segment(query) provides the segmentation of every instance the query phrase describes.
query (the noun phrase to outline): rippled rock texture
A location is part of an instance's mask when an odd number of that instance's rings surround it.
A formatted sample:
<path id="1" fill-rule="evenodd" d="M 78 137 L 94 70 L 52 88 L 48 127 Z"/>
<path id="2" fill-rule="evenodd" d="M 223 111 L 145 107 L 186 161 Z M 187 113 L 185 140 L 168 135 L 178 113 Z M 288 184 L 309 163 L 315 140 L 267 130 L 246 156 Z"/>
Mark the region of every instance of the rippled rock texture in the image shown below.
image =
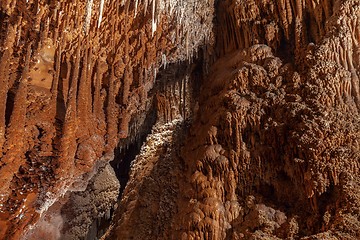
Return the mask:
<path id="1" fill-rule="evenodd" d="M 360 237 L 359 194 L 360 127 L 359 114 L 359 19 L 360 1 L 294 1 L 221 1 L 217 7 L 218 29 L 216 51 L 223 56 L 213 65 L 206 84 L 202 86 L 199 109 L 181 156 L 186 165 L 186 175 L 183 179 L 184 190 L 178 202 L 179 210 L 175 238 L 193 239 L 356 239 Z"/>
<path id="2" fill-rule="evenodd" d="M 37 239 L 45 234 L 52 239 L 91 239 L 106 230 L 94 225 L 98 218 L 112 219 L 103 239 L 360 239 L 360 179 L 359 175 L 360 145 L 360 90 L 359 86 L 360 62 L 360 0 L 224 0 L 220 1 L 162 0 L 109 1 L 105 0 L 69 1 L 5 0 L 0 2 L 0 164 L 0 236 L 4 239 Z M 120 186 L 106 163 L 112 160 L 117 177 L 129 152 L 137 156 L 129 161 L 129 172 L 126 186 Z M 105 206 L 88 200 L 101 193 L 108 195 Z M 143 144 L 138 153 L 131 146 Z M 120 189 L 120 200 L 113 206 Z"/>
<path id="3" fill-rule="evenodd" d="M 1 52 L 0 69 L 0 200 L 0 237 L 17 239 L 45 213 L 49 207 L 68 191 L 82 190 L 86 187 L 89 173 L 93 172 L 97 161 L 108 161 L 113 159 L 114 151 L 120 140 L 133 141 L 139 133 L 137 128 L 145 120 L 146 112 L 152 110 L 154 94 L 150 96 L 149 91 L 153 88 L 159 67 L 163 68 L 168 64 L 190 60 L 203 47 L 213 42 L 212 25 L 214 3 L 210 1 L 195 2 L 191 1 L 111 1 L 103 0 L 71 1 L 5 0 L 0 3 L 0 23 L 1 27 L 0 48 Z"/>

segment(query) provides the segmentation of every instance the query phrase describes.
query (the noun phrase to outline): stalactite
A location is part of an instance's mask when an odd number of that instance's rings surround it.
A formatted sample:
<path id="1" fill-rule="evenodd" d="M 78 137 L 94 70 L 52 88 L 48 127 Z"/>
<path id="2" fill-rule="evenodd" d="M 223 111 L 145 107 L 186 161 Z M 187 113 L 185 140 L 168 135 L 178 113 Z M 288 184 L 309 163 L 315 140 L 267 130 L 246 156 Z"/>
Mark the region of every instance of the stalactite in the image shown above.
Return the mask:
<path id="1" fill-rule="evenodd" d="M 92 15 L 93 1 L 94 0 L 88 0 L 86 4 L 85 21 L 84 20 L 83 31 L 86 36 L 87 35 L 89 31 Z"/>
<path id="2" fill-rule="evenodd" d="M 156 0 L 152 0 L 152 19 L 151 24 L 152 28 L 151 26 L 152 32 L 152 37 L 154 37 L 154 33 L 156 32 L 157 24 L 157 16 L 155 15 L 156 13 Z"/>
<path id="3" fill-rule="evenodd" d="M 99 159 L 109 161 L 119 138 L 128 138 L 135 142 L 134 134 L 139 137 L 139 122 L 136 118 L 151 108 L 150 93 L 162 65 L 166 70 L 174 63 L 190 59 L 212 30 L 212 21 L 213 1 L 200 2 L 136 1 L 117 1 L 113 2 L 89 0 L 81 3 L 65 1 L 44 3 L 40 1 L 9 1 L 1 2 L 1 16 L 4 26 L 15 31 L 14 41 L 8 49 L 4 44 L 5 40 L 1 40 L 2 58 L 7 58 L 0 63 L 0 85 L 0 96 L 3 102 L 0 106 L 0 142 L 5 146 L 4 151 L 9 159 L 12 155 L 7 148 L 16 140 L 5 138 L 5 115 L 11 115 L 9 127 L 14 128 L 14 122 L 23 129 L 21 121 L 25 116 L 25 130 L 26 143 L 19 151 L 17 160 L 23 162 L 13 172 L 17 174 L 16 178 L 6 178 L 7 184 L 20 184 L 25 180 L 29 185 L 34 183 L 34 201 L 37 201 L 38 213 L 44 217 L 50 206 L 76 181 L 80 181 L 91 169 Z M 24 62 L 24 54 L 30 38 L 34 41 L 33 50 L 29 69 L 28 98 L 23 107 L 27 113 L 15 121 L 10 113 L 11 104 L 6 110 L 7 94 L 12 98 L 13 90 L 17 94 L 19 72 Z M 34 225 L 39 219 L 35 216 L 30 218 L 35 210 L 30 203 L 22 210 L 30 213 L 23 218 L 6 223 L 19 233 L 29 226 L 28 219 L 33 219 Z M 172 122 L 177 120 L 178 103 L 174 104 L 174 96 L 170 93 L 163 107 L 166 120 Z M 179 38 L 186 33 L 184 29 L 193 25 L 199 28 L 187 32 L 187 52 L 184 52 L 186 41 Z M 31 175 L 34 171 L 38 176 L 39 180 L 23 175 L 23 169 Z M 189 91 L 180 100 L 188 107 Z M 3 210 L 15 220 L 15 215 L 9 212 L 10 207 Z M 141 17 L 152 18 L 149 22 L 138 19 L 142 11 Z M 43 162 L 52 163 L 54 168 L 46 168 Z M 9 194 L 15 199 L 20 194 L 16 191 Z M 183 82 L 182 91 L 190 86 L 188 82 Z M 0 236 L 3 230 L 3 219 L 0 219 Z M 40 225 L 30 227 L 29 233 L 35 231 Z M 199 12 L 195 15 L 193 11 L 208 8 L 206 12 Z M 178 39 L 166 37 L 176 35 L 176 28 L 179 32 Z M 121 58 L 120 64 L 118 69 L 117 61 Z M 134 77 L 139 77 L 138 81 L 133 81 Z M 2 157 L 1 164 L 7 162 Z M 27 162 L 23 161 L 25 152 Z M 135 122 L 133 126 L 129 126 L 130 122 Z M 211 39 L 208 44 L 213 44 Z M 44 74 L 44 79 L 39 73 Z M 182 26 L 177 25 L 181 21 Z"/>
<path id="4" fill-rule="evenodd" d="M 73 176 L 75 168 L 73 168 L 76 150 L 77 139 L 75 133 L 76 135 L 77 120 L 76 122 L 77 114 L 77 106 L 76 106 L 78 86 L 78 82 L 80 67 L 81 55 L 80 53 L 82 46 L 78 44 L 74 58 L 75 62 L 74 63 L 72 78 L 73 77 L 67 99 L 65 118 L 65 121 L 63 127 L 63 135 L 61 139 L 60 148 L 59 152 L 61 153 L 60 161 L 60 166 L 58 170 L 59 171 L 58 175 L 61 175 L 62 172 L 66 173 L 69 177 Z M 66 186 L 67 182 L 61 183 Z"/>
<path id="5" fill-rule="evenodd" d="M 104 9 L 104 6 L 105 0 L 100 0 L 99 11 L 99 16 L 98 23 L 97 27 L 100 28 L 102 20 L 103 13 Z"/>
<path id="6" fill-rule="evenodd" d="M 135 8 L 134 13 L 135 11 L 134 16 L 135 17 L 136 17 L 138 10 L 138 0 L 135 0 Z"/>
<path id="7" fill-rule="evenodd" d="M 1 185 L 0 190 L 1 198 L 1 202 L 2 202 L 7 198 L 9 194 L 8 189 L 10 184 L 10 180 L 12 179 L 14 174 L 24 160 L 23 155 L 23 150 L 25 142 L 24 135 L 25 137 L 25 132 L 26 110 L 27 106 L 26 102 L 27 98 L 27 80 L 29 69 L 30 60 L 32 51 L 31 49 L 32 43 L 28 45 L 25 61 L 25 65 L 23 69 L 19 84 L 15 97 L 13 110 L 10 117 L 10 121 L 8 126 L 6 130 L 6 141 L 3 148 L 4 155 L 2 159 L 2 165 L 0 169 L 1 176 L 3 176 L 0 180 Z"/>
<path id="8" fill-rule="evenodd" d="M 116 145 L 117 133 L 117 129 L 116 118 L 117 116 L 115 106 L 115 102 L 114 81 L 114 68 L 112 65 L 111 69 L 110 82 L 108 90 L 108 100 L 106 112 L 107 120 L 107 130 L 108 134 L 107 141 L 107 149 L 110 149 Z"/>
<path id="9" fill-rule="evenodd" d="M 60 67 L 62 54 L 62 51 L 61 44 L 58 48 L 57 55 L 56 53 L 55 68 L 55 72 L 54 77 L 52 82 L 51 91 L 51 98 L 50 102 L 54 105 L 52 107 L 54 112 L 55 111 L 56 111 L 59 92 L 58 90 L 59 86 L 60 71 Z M 56 114 L 55 112 L 54 114 Z M 55 118 L 55 115 L 54 116 Z"/>
<path id="10" fill-rule="evenodd" d="M 160 55 L 162 56 L 162 64 L 164 69 L 166 69 L 167 63 L 166 55 L 164 54 Z"/>
<path id="11" fill-rule="evenodd" d="M 149 0 L 144 0 L 144 15 L 146 15 L 148 6 L 149 4 Z"/>
<path id="12" fill-rule="evenodd" d="M 88 44 L 85 44 L 84 51 L 84 56 L 82 60 L 82 64 L 80 76 L 79 81 L 78 91 L 77 98 L 77 114 L 81 123 L 82 124 L 86 124 L 87 126 L 87 122 L 90 118 L 89 113 L 89 95 L 87 91 L 90 89 L 88 84 L 89 80 L 89 72 L 88 70 L 89 66 L 88 66 L 90 59 L 88 56 L 89 51 L 92 51 L 88 48 Z"/>

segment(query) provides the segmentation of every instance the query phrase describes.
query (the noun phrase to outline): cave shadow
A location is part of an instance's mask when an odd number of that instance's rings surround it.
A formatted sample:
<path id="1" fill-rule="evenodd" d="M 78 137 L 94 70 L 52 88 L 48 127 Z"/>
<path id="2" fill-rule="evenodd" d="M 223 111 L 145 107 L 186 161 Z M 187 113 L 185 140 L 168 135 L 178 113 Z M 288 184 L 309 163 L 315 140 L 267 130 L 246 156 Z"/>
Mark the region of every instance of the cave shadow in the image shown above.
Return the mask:
<path id="1" fill-rule="evenodd" d="M 147 137 L 151 132 L 153 126 L 156 122 L 157 116 L 156 111 L 154 111 L 154 107 L 152 107 L 147 113 L 145 118 L 144 123 L 141 127 L 137 137 L 132 142 L 129 138 L 127 139 L 122 139 L 119 144 L 115 149 L 114 154 L 114 160 L 109 163 L 113 168 L 118 179 L 120 183 L 120 187 L 118 199 L 121 199 L 122 194 L 124 190 L 129 179 L 129 172 L 131 167 L 131 163 L 140 152 L 142 145 L 146 140 Z"/>

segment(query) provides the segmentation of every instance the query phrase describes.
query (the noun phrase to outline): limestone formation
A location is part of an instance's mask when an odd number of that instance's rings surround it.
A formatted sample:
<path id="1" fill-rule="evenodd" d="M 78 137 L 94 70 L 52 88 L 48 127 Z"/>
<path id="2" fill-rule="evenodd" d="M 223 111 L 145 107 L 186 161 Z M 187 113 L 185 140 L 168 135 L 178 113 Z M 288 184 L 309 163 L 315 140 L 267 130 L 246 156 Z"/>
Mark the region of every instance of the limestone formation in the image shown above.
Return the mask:
<path id="1" fill-rule="evenodd" d="M 158 69 L 168 64 L 191 60 L 201 47 L 213 42 L 212 26 L 213 10 L 213 1 L 206 1 L 199 3 L 192 1 L 106 1 L 102 0 L 76 1 L 65 1 L 5 0 L 0 3 L 0 23 L 1 27 L 0 94 L 0 155 L 0 200 L 1 204 L 0 237 L 16 239 L 36 223 L 53 203 L 73 187 L 74 182 L 85 174 L 93 171 L 96 162 L 101 159 L 107 161 L 112 160 L 115 148 L 121 139 L 130 139 L 129 130 L 133 128 L 133 122 L 141 121 L 141 116 L 151 109 L 152 103 L 149 91 L 153 88 Z M 136 128 L 132 135 L 139 134 Z"/>
<path id="2" fill-rule="evenodd" d="M 1 0 L 0 8 L 0 239 L 117 239 L 360 239 L 360 79 L 360 0 L 124 0 L 49 1 L 39 0 Z"/>

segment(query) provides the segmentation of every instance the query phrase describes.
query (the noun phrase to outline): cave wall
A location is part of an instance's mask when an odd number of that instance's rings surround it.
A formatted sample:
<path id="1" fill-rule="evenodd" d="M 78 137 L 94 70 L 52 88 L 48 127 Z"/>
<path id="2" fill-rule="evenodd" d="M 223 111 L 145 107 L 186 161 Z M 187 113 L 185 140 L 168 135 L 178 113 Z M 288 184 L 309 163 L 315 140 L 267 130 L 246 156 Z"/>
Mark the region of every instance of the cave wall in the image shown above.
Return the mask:
<path id="1" fill-rule="evenodd" d="M 218 59 L 203 78 L 197 101 L 198 111 L 194 111 L 190 127 L 178 131 L 187 133 L 185 140 L 180 141 L 179 154 L 170 158 L 159 153 L 154 163 L 143 160 L 150 170 L 168 161 L 178 163 L 178 168 L 172 168 L 171 174 L 176 179 L 175 183 L 155 173 L 146 174 L 147 183 L 135 184 L 144 170 L 134 165 L 134 184 L 130 186 L 122 201 L 124 211 L 119 211 L 107 239 L 120 239 L 125 236 L 131 236 L 136 239 L 354 239 L 360 238 L 359 205 L 359 143 L 360 131 L 358 95 L 359 55 L 359 1 L 256 1 L 229 1 L 216 1 L 215 35 L 217 40 L 214 50 Z M 176 196 L 176 206 L 167 208 L 160 204 L 169 200 Z M 164 224 L 170 224 L 170 230 L 156 234 Z M 161 219 L 165 210 L 171 218 L 165 221 Z M 168 184 L 161 192 L 162 183 L 167 180 Z M 157 200 L 152 202 L 146 200 L 152 195 Z M 141 226 L 133 231 L 132 225 Z"/>
<path id="2" fill-rule="evenodd" d="M 208 84 L 203 85 L 199 106 L 201 113 L 193 124 L 181 155 L 187 167 L 186 174 L 182 183 L 185 187 L 178 202 L 179 209 L 177 231 L 173 234 L 174 238 L 192 239 L 359 239 L 359 143 L 360 130 L 358 97 L 359 85 L 359 1 L 220 1 L 217 7 L 217 40 L 216 51 L 221 58 L 213 64 L 209 74 Z"/>
<path id="3" fill-rule="evenodd" d="M 0 237 L 7 239 L 16 239 L 38 220 L 56 200 L 69 190 L 74 191 L 85 189 L 89 179 L 88 174 L 94 171 L 95 163 L 100 160 L 108 161 L 112 160 L 114 151 L 121 139 L 126 139 L 140 133 L 132 123 L 144 121 L 143 114 L 152 106 L 148 94 L 154 85 L 158 69 L 172 63 L 183 61 L 191 61 L 202 45 L 211 45 L 213 41 L 212 27 L 213 1 L 196 2 L 192 1 L 117 1 L 97 0 L 79 1 L 5 0 L 0 2 L 0 23 L 1 27 L 0 48 L 0 159 Z"/>
<path id="4" fill-rule="evenodd" d="M 148 112 L 156 111 L 156 123 L 130 168 L 129 179 L 104 239 L 360 239 L 359 202 L 360 119 L 359 70 L 359 22 L 360 0 L 282 0 L 164 1 L 160 0 L 112 1 L 101 0 L 73 1 L 7 0 L 0 3 L 0 149 L 0 236 L 6 239 L 17 239 L 25 233 L 38 235 L 44 223 L 54 227 L 59 223 L 42 221 L 47 213 L 55 212 L 78 197 L 88 198 L 94 190 L 92 186 L 99 162 L 108 162 L 114 158 L 114 149 L 124 149 L 141 136 Z M 81 206 L 71 205 L 66 208 L 77 212 Z M 66 191 L 79 191 L 74 196 Z M 65 215 L 53 221 L 62 221 Z"/>

